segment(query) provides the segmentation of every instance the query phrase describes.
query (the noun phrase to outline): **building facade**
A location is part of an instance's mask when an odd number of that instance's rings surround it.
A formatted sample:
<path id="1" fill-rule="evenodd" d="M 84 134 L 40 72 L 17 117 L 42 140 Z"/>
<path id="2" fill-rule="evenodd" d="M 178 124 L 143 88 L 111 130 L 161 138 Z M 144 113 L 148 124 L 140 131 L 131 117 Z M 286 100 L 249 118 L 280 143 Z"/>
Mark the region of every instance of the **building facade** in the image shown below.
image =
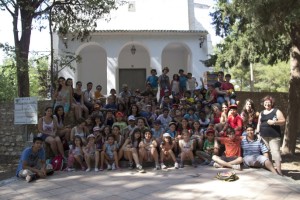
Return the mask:
<path id="1" fill-rule="evenodd" d="M 198 82 L 200 77 L 207 69 L 201 61 L 207 59 L 212 50 L 211 38 L 208 32 L 204 28 L 201 23 L 201 15 L 208 15 L 206 1 L 196 0 L 135 0 L 127 3 L 121 6 L 116 10 L 111 12 L 109 16 L 104 17 L 110 21 L 103 19 L 98 22 L 98 30 L 92 34 L 90 42 L 71 41 L 67 38 L 57 37 L 57 54 L 61 56 L 65 52 L 73 52 L 81 57 L 81 63 L 73 63 L 74 70 L 68 68 L 61 70 L 60 75 L 69 78 L 73 78 L 74 83 L 79 80 L 83 82 L 84 86 L 88 82 L 93 82 L 94 85 L 102 85 L 104 94 L 107 94 L 114 87 L 118 92 L 122 84 L 127 83 L 130 90 L 140 89 L 144 89 L 146 77 L 149 76 L 151 69 L 156 69 L 159 76 L 162 72 L 162 68 L 167 66 L 170 70 L 169 74 L 170 78 L 181 69 L 187 72 L 191 72 Z M 194 13 L 198 13 L 197 17 Z"/>

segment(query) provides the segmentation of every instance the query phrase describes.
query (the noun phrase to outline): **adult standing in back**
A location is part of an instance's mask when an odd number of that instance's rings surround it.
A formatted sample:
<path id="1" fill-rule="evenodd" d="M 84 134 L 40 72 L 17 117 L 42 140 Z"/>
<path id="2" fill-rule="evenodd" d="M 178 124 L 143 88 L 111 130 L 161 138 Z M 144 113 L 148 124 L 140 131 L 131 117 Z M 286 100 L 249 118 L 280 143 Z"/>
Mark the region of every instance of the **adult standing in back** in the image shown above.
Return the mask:
<path id="1" fill-rule="evenodd" d="M 87 85 L 87 89 L 84 91 L 83 96 L 84 105 L 88 108 L 90 114 L 92 112 L 94 103 L 94 97 L 92 91 L 93 84 L 92 82 L 88 82 Z"/>
<path id="2" fill-rule="evenodd" d="M 257 131 L 263 139 L 269 148 L 271 152 L 272 160 L 275 161 L 276 169 L 278 173 L 278 174 L 282 175 L 281 166 L 281 162 L 282 160 L 280 152 L 281 140 L 281 131 L 280 126 L 284 125 L 285 123 L 285 118 L 280 110 L 274 107 L 275 100 L 270 96 L 267 96 L 262 99 L 263 105 L 265 109 L 259 115 L 258 123 L 256 132 Z"/>
<path id="3" fill-rule="evenodd" d="M 59 105 L 61 105 L 64 107 L 64 111 L 66 115 L 67 115 L 70 110 L 71 103 L 72 89 L 71 87 L 66 85 L 66 82 L 64 77 L 59 77 L 58 81 L 59 85 L 57 90 L 56 91 L 54 95 L 55 103 L 55 104 L 54 108 Z"/>
<path id="4" fill-rule="evenodd" d="M 188 75 L 184 74 L 184 70 L 182 69 L 180 69 L 179 72 L 179 87 L 181 96 L 183 96 L 183 95 L 187 88 L 186 89 L 187 76 Z"/>
<path id="5" fill-rule="evenodd" d="M 156 97 L 158 90 L 158 78 L 156 69 L 151 69 L 151 75 L 147 77 L 146 83 L 146 87 L 149 83 L 150 84 L 151 88 L 154 93 L 155 98 Z"/>
<path id="6" fill-rule="evenodd" d="M 162 75 L 160 75 L 158 81 L 160 87 L 160 91 L 159 104 L 161 101 L 162 97 L 166 96 L 165 95 L 165 90 L 169 89 L 168 90 L 170 91 L 171 90 L 170 85 L 171 87 L 170 82 L 170 80 L 168 75 L 167 75 L 169 71 L 169 68 L 168 67 L 164 67 L 162 71 Z"/>

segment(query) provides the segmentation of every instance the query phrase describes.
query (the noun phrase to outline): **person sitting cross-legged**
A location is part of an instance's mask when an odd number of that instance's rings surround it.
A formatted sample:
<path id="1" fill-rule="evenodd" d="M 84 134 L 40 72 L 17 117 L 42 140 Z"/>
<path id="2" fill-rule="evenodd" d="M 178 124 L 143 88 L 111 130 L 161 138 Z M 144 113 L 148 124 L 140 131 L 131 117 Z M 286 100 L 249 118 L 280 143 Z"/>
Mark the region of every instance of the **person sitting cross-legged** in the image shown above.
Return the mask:
<path id="1" fill-rule="evenodd" d="M 243 159 L 244 165 L 248 166 L 249 167 L 258 167 L 256 168 L 264 167 L 271 171 L 272 173 L 277 174 L 277 172 L 273 166 L 272 162 L 269 159 L 269 151 L 267 147 L 260 137 L 259 139 L 256 135 L 255 136 L 254 129 L 255 129 L 253 124 L 247 124 L 246 129 L 247 135 L 243 137 L 242 142 L 241 140 L 241 145 L 243 152 Z"/>
<path id="2" fill-rule="evenodd" d="M 218 140 L 220 140 L 221 144 L 225 144 L 225 156 L 220 157 L 216 155 L 213 156 L 212 159 L 215 162 L 213 166 L 217 168 L 220 168 L 225 167 L 234 169 L 238 170 L 242 170 L 240 165 L 243 161 L 242 157 L 241 156 L 241 140 L 240 136 L 236 136 L 235 134 L 235 130 L 233 128 L 229 127 L 228 127 L 226 131 L 228 137 L 214 137 Z"/>
<path id="3" fill-rule="evenodd" d="M 43 139 L 40 137 L 34 137 L 32 147 L 27 147 L 22 153 L 16 173 L 16 176 L 22 178 L 26 179 L 27 182 L 31 182 L 37 178 L 44 178 L 48 175 L 53 174 L 53 170 L 46 166 L 45 161 L 45 151 L 43 147 L 42 148 L 43 143 Z"/>

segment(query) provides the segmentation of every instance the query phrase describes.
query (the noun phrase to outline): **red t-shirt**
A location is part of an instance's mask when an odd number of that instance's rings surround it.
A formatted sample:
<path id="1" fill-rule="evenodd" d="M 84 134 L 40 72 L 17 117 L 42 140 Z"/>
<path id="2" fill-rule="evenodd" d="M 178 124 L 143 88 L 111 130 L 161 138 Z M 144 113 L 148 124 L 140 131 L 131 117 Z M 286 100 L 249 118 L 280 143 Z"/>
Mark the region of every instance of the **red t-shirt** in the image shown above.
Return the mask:
<path id="1" fill-rule="evenodd" d="M 221 86 L 222 91 L 223 90 L 227 90 L 231 89 L 234 90 L 234 88 L 233 84 L 232 84 L 228 82 L 223 82 Z"/>
<path id="2" fill-rule="evenodd" d="M 241 115 L 235 115 L 237 116 L 230 115 L 229 117 L 228 115 L 228 119 L 227 121 L 230 126 L 234 129 L 238 127 L 241 127 L 241 130 L 235 131 L 235 135 L 237 136 L 241 136 L 243 131 L 242 128 L 243 130 L 243 121 L 241 117 L 239 116 Z"/>
<path id="3" fill-rule="evenodd" d="M 225 156 L 228 157 L 234 157 L 241 156 L 241 138 L 236 136 L 234 139 L 232 139 L 228 137 L 222 137 L 220 138 L 220 142 L 225 145 Z"/>

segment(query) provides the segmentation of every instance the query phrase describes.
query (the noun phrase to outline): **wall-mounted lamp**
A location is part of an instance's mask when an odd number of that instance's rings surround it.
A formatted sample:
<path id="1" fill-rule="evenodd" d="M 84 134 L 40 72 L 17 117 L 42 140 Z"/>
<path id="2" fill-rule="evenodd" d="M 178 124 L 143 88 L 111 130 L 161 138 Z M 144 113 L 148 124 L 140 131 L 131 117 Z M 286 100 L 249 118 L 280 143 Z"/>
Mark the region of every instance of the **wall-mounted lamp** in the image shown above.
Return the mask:
<path id="1" fill-rule="evenodd" d="M 130 50 L 132 55 L 135 55 L 136 51 L 136 49 L 134 45 L 133 44 Z"/>
<path id="2" fill-rule="evenodd" d="M 63 39 L 63 42 L 64 46 L 65 44 L 65 48 L 68 48 L 67 44 L 68 40 L 68 38 L 67 37 L 63 37 L 62 41 Z"/>
<path id="3" fill-rule="evenodd" d="M 199 41 L 199 47 L 202 48 L 202 46 L 205 40 L 205 37 L 204 36 L 200 36 Z"/>

